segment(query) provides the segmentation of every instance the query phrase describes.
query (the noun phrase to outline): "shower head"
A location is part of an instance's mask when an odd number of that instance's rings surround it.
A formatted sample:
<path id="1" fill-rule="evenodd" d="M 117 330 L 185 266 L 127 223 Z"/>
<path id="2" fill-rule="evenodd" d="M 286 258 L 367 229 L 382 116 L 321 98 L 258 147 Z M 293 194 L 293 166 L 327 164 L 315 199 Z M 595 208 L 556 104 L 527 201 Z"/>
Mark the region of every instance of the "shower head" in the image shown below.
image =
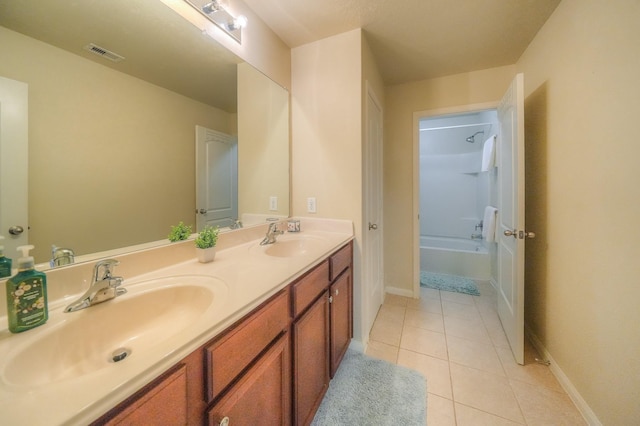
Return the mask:
<path id="1" fill-rule="evenodd" d="M 484 131 L 479 131 L 473 134 L 473 135 L 466 138 L 466 142 L 471 143 L 475 143 L 475 136 L 479 134 L 484 134 Z"/>

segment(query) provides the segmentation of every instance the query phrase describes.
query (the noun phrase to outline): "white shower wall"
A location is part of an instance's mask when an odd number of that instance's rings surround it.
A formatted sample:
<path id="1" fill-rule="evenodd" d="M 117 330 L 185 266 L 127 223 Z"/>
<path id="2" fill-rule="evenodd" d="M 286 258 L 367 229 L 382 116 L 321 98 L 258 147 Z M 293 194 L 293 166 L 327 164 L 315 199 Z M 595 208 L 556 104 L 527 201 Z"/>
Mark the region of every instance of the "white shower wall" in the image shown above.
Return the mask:
<path id="1" fill-rule="evenodd" d="M 425 156 L 420 158 L 421 172 L 420 176 L 421 206 L 421 235 L 442 236 L 461 238 L 469 238 L 474 231 L 475 225 L 480 221 L 479 206 L 488 201 L 488 189 L 484 191 L 480 182 L 487 179 L 479 179 L 479 172 L 481 161 L 480 152 L 462 154 Z"/>
<path id="2" fill-rule="evenodd" d="M 487 205 L 495 205 L 494 171 L 481 172 L 483 142 L 497 132 L 498 126 L 496 111 L 483 111 L 476 113 L 428 119 L 421 123 L 421 129 L 432 129 L 420 132 L 420 234 L 424 236 L 438 236 L 468 239 L 482 231 L 475 226 L 483 219 L 484 210 Z M 466 138 L 479 131 L 483 131 L 475 137 L 475 143 L 466 142 Z"/>

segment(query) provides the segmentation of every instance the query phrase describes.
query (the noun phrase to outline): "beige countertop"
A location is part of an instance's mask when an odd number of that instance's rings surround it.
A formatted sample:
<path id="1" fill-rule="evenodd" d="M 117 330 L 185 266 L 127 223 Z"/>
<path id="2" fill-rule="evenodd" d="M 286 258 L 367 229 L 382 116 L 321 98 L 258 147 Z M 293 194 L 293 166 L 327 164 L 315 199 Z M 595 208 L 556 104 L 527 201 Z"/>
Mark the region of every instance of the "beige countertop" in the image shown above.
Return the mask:
<path id="1" fill-rule="evenodd" d="M 136 276 L 125 276 L 124 286 L 129 292 L 113 300 L 72 313 L 62 313 L 63 308 L 82 293 L 70 294 L 49 301 L 49 321 L 43 326 L 18 334 L 11 334 L 7 329 L 6 316 L 0 319 L 0 424 L 20 425 L 86 424 L 96 419 L 235 322 L 281 289 L 285 287 L 353 238 L 353 227 L 350 221 L 301 218 L 303 232 L 278 236 L 279 242 L 303 238 L 313 239 L 314 243 L 303 253 L 290 257 L 275 257 L 263 253 L 269 246 L 259 246 L 260 239 L 255 239 L 263 230 L 249 229 L 222 235 L 215 261 L 207 264 L 198 263 L 193 250 L 193 258 L 163 267 L 152 265 Z M 49 379 L 46 369 L 59 360 L 53 360 L 58 352 L 76 353 L 71 347 L 57 348 L 61 343 L 50 337 L 60 328 L 73 321 L 90 323 L 92 314 L 97 318 L 109 314 L 110 304 L 124 303 L 128 298 L 141 297 L 154 286 L 168 286 L 181 282 L 214 287 L 213 302 L 180 332 L 167 332 L 168 336 L 153 344 L 153 350 L 133 350 L 130 356 L 118 363 L 109 362 L 105 353 L 103 361 L 83 364 L 82 354 L 76 354 L 79 358 L 73 370 Z M 24 377 L 24 372 L 11 371 L 18 364 L 23 369 L 31 368 L 28 383 L 18 383 L 17 377 Z M 136 262 L 136 255 L 120 259 L 122 266 L 127 262 Z M 75 339 L 100 339 L 100 335 L 74 336 Z M 163 312 L 154 313 L 153 309 L 147 314 L 162 319 Z M 42 348 L 35 353 L 28 351 L 32 346 Z M 153 248 L 144 259 L 153 258 Z M 65 339 L 65 345 L 75 345 L 72 338 L 70 343 Z M 56 277 L 56 283 L 65 281 Z"/>

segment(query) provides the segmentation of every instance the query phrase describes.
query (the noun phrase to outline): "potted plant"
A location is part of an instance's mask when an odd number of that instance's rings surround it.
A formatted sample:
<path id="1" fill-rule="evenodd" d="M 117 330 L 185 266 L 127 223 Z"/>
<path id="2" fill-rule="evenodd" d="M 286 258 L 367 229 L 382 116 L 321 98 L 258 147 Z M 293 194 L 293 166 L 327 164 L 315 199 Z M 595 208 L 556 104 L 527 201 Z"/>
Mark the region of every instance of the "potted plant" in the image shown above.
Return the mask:
<path id="1" fill-rule="evenodd" d="M 176 242 L 188 239 L 192 232 L 192 225 L 186 226 L 181 220 L 178 225 L 171 227 L 171 231 L 167 238 L 172 242 Z"/>
<path id="2" fill-rule="evenodd" d="M 219 231 L 218 227 L 205 226 L 199 233 L 195 239 L 196 251 L 199 262 L 206 263 L 213 261 L 215 256 L 215 247 L 217 242 Z"/>

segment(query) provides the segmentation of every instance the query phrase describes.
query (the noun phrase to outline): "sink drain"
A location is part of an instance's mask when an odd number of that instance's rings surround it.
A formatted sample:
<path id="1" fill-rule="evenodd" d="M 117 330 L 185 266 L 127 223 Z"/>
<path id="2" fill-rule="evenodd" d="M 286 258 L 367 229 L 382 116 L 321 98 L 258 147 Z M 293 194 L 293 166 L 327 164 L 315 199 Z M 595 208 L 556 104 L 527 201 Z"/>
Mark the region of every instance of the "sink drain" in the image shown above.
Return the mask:
<path id="1" fill-rule="evenodd" d="M 111 361 L 114 362 L 119 362 L 123 360 L 128 357 L 131 353 L 131 350 L 127 348 L 119 348 L 112 352 L 111 357 Z"/>

